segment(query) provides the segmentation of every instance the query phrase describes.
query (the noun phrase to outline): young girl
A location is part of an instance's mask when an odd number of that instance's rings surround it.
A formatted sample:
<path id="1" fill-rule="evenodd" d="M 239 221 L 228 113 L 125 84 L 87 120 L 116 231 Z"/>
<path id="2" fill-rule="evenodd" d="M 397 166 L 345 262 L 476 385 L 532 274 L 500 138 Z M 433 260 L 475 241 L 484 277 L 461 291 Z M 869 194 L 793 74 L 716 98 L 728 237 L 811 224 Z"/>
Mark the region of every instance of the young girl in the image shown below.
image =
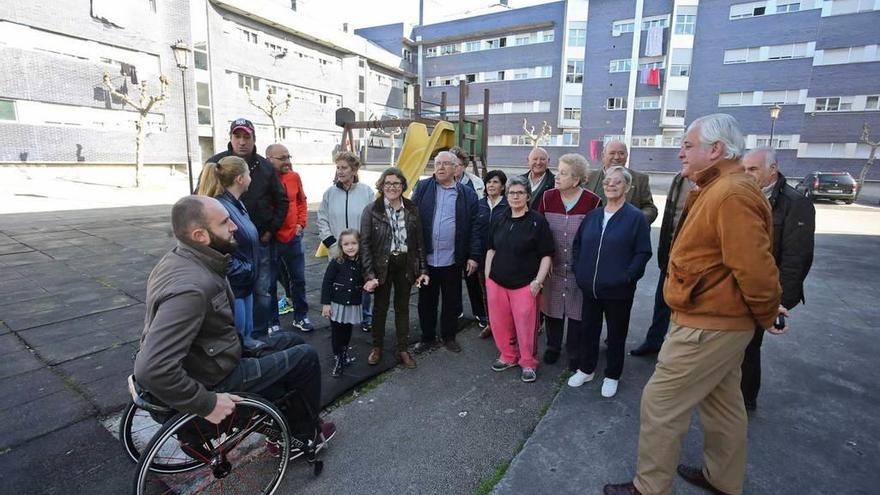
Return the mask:
<path id="1" fill-rule="evenodd" d="M 347 351 L 351 336 L 352 326 L 360 324 L 362 319 L 362 293 L 365 284 L 363 279 L 361 263 L 359 256 L 360 235 L 356 229 L 347 229 L 342 232 L 337 241 L 340 247 L 337 258 L 329 263 L 323 281 L 321 299 L 323 316 L 329 318 L 331 322 L 332 348 L 335 358 L 332 376 L 336 378 L 341 376 L 344 368 L 349 362 Z"/>

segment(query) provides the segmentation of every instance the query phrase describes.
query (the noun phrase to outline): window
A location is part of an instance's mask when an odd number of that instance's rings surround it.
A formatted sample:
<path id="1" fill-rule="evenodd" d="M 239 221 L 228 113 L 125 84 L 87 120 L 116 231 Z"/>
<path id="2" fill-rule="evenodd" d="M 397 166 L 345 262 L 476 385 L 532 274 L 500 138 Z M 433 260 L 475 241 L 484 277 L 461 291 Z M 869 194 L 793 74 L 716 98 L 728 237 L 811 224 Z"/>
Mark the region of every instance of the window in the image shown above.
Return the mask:
<path id="1" fill-rule="evenodd" d="M 824 112 L 847 111 L 852 109 L 852 102 L 842 102 L 840 97 L 833 97 L 829 98 L 816 98 L 815 111 L 818 112 Z M 866 106 L 867 108 L 867 101 Z"/>
<path id="2" fill-rule="evenodd" d="M 239 28 L 240 36 L 242 40 L 249 43 L 258 44 L 258 37 L 257 33 L 251 32 L 251 31 Z"/>
<path id="3" fill-rule="evenodd" d="M 872 96 L 868 96 L 866 99 L 865 110 L 878 110 L 878 100 L 880 100 L 880 96 L 876 95 Z"/>
<path id="4" fill-rule="evenodd" d="M 157 1 L 155 0 L 148 0 L 148 4 L 150 11 L 150 12 L 155 13 L 157 12 Z"/>
<path id="5" fill-rule="evenodd" d="M 518 70 L 513 70 L 513 79 L 517 80 L 520 79 L 528 79 L 530 74 L 529 75 L 530 71 L 529 69 L 516 69 Z"/>
<path id="6" fill-rule="evenodd" d="M 240 89 L 248 88 L 254 91 L 259 91 L 259 78 L 242 74 L 238 74 L 238 84 Z"/>
<path id="7" fill-rule="evenodd" d="M 654 147 L 656 144 L 656 136 L 632 136 L 631 143 L 632 147 Z"/>
<path id="8" fill-rule="evenodd" d="M 469 41 L 465 43 L 465 47 L 464 51 L 466 52 L 470 52 L 477 51 L 481 50 L 481 41 Z"/>
<path id="9" fill-rule="evenodd" d="M 537 77 L 547 78 L 548 77 L 552 77 L 552 66 L 539 66 L 538 69 L 539 74 Z"/>
<path id="10" fill-rule="evenodd" d="M 640 97 L 635 99 L 635 104 L 634 108 L 637 110 L 651 110 L 660 108 L 660 96 L 656 97 Z"/>
<path id="11" fill-rule="evenodd" d="M 5 100 L 0 100 L 0 120 L 15 121 L 16 119 L 16 113 L 15 104 L 13 101 Z"/>
<path id="12" fill-rule="evenodd" d="M 569 22 L 568 37 L 568 46 L 573 47 L 581 47 L 585 46 L 586 38 L 586 21 L 578 21 L 576 22 Z"/>
<path id="13" fill-rule="evenodd" d="M 781 4 L 777 4 L 776 10 L 776 14 L 781 13 L 796 12 L 800 10 L 800 2 L 792 2 L 794 3 Z"/>
<path id="14" fill-rule="evenodd" d="M 762 97 L 761 105 L 786 104 L 798 104 L 799 100 L 800 90 L 780 90 L 776 91 L 764 91 Z"/>
<path id="15" fill-rule="evenodd" d="M 630 33 L 634 32 L 634 21 L 615 21 L 612 26 L 612 36 L 618 36 L 625 33 Z"/>
<path id="16" fill-rule="evenodd" d="M 440 50 L 441 55 L 446 55 L 455 54 L 459 52 L 459 44 L 448 44 L 444 45 L 441 45 Z"/>
<path id="17" fill-rule="evenodd" d="M 749 102 L 745 104 L 752 104 L 752 92 L 745 93 L 748 97 L 744 99 L 744 93 L 738 92 L 733 93 L 720 93 L 719 96 L 718 107 L 735 106 L 739 106 L 744 104 L 743 102 L 745 101 Z"/>
<path id="18" fill-rule="evenodd" d="M 584 65 L 583 60 L 578 60 L 570 59 L 567 61 L 566 78 L 566 83 L 583 83 Z"/>
<path id="19" fill-rule="evenodd" d="M 668 27 L 669 18 L 665 17 L 661 17 L 663 18 L 644 20 L 642 23 L 642 30 L 645 31 L 653 27 L 660 27 L 664 28 Z"/>
<path id="20" fill-rule="evenodd" d="M 274 55 L 286 54 L 287 49 L 277 44 L 269 42 L 264 42 L 265 47 Z"/>
<path id="21" fill-rule="evenodd" d="M 793 58 L 794 50 L 794 45 L 776 45 L 768 47 L 768 60 L 774 60 L 789 59 Z"/>
<path id="22" fill-rule="evenodd" d="M 693 35 L 695 30 L 696 15 L 676 15 L 676 19 L 675 34 L 684 34 Z"/>
<path id="23" fill-rule="evenodd" d="M 468 83 L 470 83 L 476 82 L 476 74 L 467 74 L 466 73 L 465 78 Z"/>
<path id="24" fill-rule="evenodd" d="M 521 46 L 526 45 L 530 43 L 530 36 L 528 35 L 517 35 L 514 40 L 515 47 L 516 46 Z"/>
<path id="25" fill-rule="evenodd" d="M 579 130 L 563 130 L 562 137 L 562 144 L 570 146 L 577 146 L 579 143 Z"/>
<path id="26" fill-rule="evenodd" d="M 685 110 L 683 109 L 667 109 L 665 113 L 666 117 L 673 118 L 685 118 Z"/>
<path id="27" fill-rule="evenodd" d="M 782 135 L 774 136 L 771 144 L 769 136 L 760 136 L 756 138 L 756 147 L 762 148 L 765 147 L 770 147 L 778 149 L 796 149 L 796 146 L 792 147 L 792 136 Z"/>
<path id="28" fill-rule="evenodd" d="M 413 63 L 413 54 L 411 50 L 407 49 L 404 48 L 402 52 L 403 54 L 403 59 L 410 63 Z"/>
<path id="29" fill-rule="evenodd" d="M 290 0 L 291 10 L 296 11 L 297 9 L 297 0 Z"/>
<path id="30" fill-rule="evenodd" d="M 581 108 L 572 108 L 568 107 L 564 108 L 563 119 L 570 120 L 575 120 L 579 121 L 581 117 Z"/>
<path id="31" fill-rule="evenodd" d="M 746 3 L 731 5 L 730 9 L 729 18 L 730 20 L 741 19 L 764 15 L 766 10 L 766 0 L 762 1 Z"/>
<path id="32" fill-rule="evenodd" d="M 210 97 L 210 92 L 208 83 L 196 82 L 197 95 L 198 121 L 199 125 L 211 125 Z"/>
<path id="33" fill-rule="evenodd" d="M 432 79 L 428 79 L 427 81 L 426 79 L 426 87 L 434 87 L 436 84 L 436 80 Z"/>
<path id="34" fill-rule="evenodd" d="M 652 69 L 656 69 L 661 70 L 665 68 L 665 61 L 661 60 L 662 61 L 643 63 L 638 65 L 639 71 L 648 71 Z"/>
<path id="35" fill-rule="evenodd" d="M 622 97 L 613 97 L 607 99 L 606 108 L 608 110 L 622 110 L 626 108 L 626 98 Z"/>
<path id="36" fill-rule="evenodd" d="M 554 41 L 555 38 L 555 34 L 553 30 L 547 30 L 542 32 L 542 41 L 545 42 L 550 42 Z"/>
<path id="37" fill-rule="evenodd" d="M 831 3 L 829 14 L 822 14 L 832 16 L 850 14 L 860 12 L 866 12 L 879 9 L 875 7 L 875 0 L 836 0 Z"/>
<path id="38" fill-rule="evenodd" d="M 426 49 L 425 56 L 428 57 L 436 57 L 437 55 L 437 47 L 430 47 Z"/>
<path id="39" fill-rule="evenodd" d="M 193 51 L 194 57 L 194 65 L 196 69 L 207 70 L 208 68 L 208 56 L 206 51 L 196 50 Z"/>
<path id="40" fill-rule="evenodd" d="M 675 76 L 684 77 L 689 76 L 690 66 L 689 64 L 674 64 L 670 66 L 670 71 L 669 76 Z"/>
<path id="41" fill-rule="evenodd" d="M 610 61 L 609 68 L 609 73 L 628 72 L 631 70 L 631 59 L 616 59 Z"/>

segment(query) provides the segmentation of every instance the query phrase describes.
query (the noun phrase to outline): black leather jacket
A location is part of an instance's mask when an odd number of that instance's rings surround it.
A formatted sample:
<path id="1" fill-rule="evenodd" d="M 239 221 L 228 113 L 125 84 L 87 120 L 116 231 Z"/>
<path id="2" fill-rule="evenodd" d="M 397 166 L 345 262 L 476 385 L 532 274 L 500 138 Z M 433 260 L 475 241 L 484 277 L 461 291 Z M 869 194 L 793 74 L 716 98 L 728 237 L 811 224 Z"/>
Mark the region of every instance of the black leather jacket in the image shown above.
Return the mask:
<path id="1" fill-rule="evenodd" d="M 361 224 L 362 260 L 365 279 L 369 280 L 373 278 L 378 279 L 380 285 L 387 281 L 388 264 L 391 247 L 391 228 L 385 208 L 384 199 L 381 197 L 365 208 L 361 217 Z M 402 198 L 406 224 L 408 263 L 407 278 L 412 282 L 421 275 L 427 273 L 427 266 L 421 222 L 417 206 L 410 199 Z"/>

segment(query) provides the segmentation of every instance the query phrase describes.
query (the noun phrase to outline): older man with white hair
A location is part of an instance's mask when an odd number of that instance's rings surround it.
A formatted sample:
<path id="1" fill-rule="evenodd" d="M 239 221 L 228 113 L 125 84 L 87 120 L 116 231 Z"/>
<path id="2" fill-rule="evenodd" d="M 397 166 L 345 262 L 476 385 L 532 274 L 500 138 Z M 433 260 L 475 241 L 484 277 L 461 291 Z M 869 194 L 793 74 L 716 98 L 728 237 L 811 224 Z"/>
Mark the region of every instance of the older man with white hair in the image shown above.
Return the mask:
<path id="1" fill-rule="evenodd" d="M 418 181 L 411 199 L 418 208 L 421 221 L 430 282 L 419 289 L 418 310 L 422 337 L 413 350 L 419 354 L 434 346 L 436 338 L 437 312 L 442 299 L 440 323 L 442 344 L 451 352 L 460 352 L 461 348 L 455 339 L 458 317 L 462 309 L 461 281 L 463 273 L 469 276 L 476 272 L 482 251 L 482 227 L 478 214 L 478 200 L 475 191 L 455 180 L 455 167 L 459 159 L 449 151 L 439 152 L 434 161 L 434 176 Z"/>
<path id="2" fill-rule="evenodd" d="M 532 201 L 528 207 L 536 212 L 544 192 L 555 187 L 555 176 L 549 169 L 549 155 L 547 151 L 540 147 L 534 147 L 530 152 L 528 156 L 528 163 L 529 171 L 521 175 L 529 180 Z"/>
<path id="3" fill-rule="evenodd" d="M 603 165 L 602 170 L 594 170 L 590 171 L 584 184 L 584 188 L 598 195 L 604 204 L 606 200 L 602 183 L 605 177 L 605 172 L 613 166 L 626 166 L 628 159 L 628 150 L 625 144 L 616 140 L 612 140 L 604 148 L 602 157 Z M 642 211 L 650 225 L 658 217 L 658 209 L 654 204 L 649 182 L 649 176 L 630 167 L 628 169 L 633 178 L 632 185 L 626 195 L 626 200 Z"/>
<path id="4" fill-rule="evenodd" d="M 672 312 L 670 329 L 659 355 L 655 371 L 642 393 L 637 471 L 633 482 L 604 486 L 605 495 L 671 494 L 675 471 L 688 482 L 714 493 L 742 494 L 745 473 L 747 417 L 740 388 L 741 362 L 757 325 L 776 335 L 788 328 L 774 328 L 775 319 L 788 311 L 779 308 L 780 297 L 779 274 L 772 255 L 773 222 L 768 202 L 752 178 L 745 174 L 740 161 L 745 143 L 736 119 L 726 114 L 714 114 L 696 119 L 688 128 L 679 153 L 683 176 L 694 181 L 698 188 L 690 192 L 670 254 L 664 297 Z M 683 436 L 687 433 L 694 407 L 698 408 L 704 435 L 704 467 L 677 465 Z"/>
<path id="5" fill-rule="evenodd" d="M 811 267 L 814 248 L 815 210 L 811 201 L 788 184 L 784 175 L 779 171 L 775 150 L 768 148 L 758 148 L 747 153 L 743 159 L 743 166 L 746 173 L 755 179 L 769 201 L 773 219 L 773 254 L 778 268 L 782 293 L 780 310 L 789 310 L 804 301 L 803 283 Z M 765 330 L 759 326 L 746 350 L 742 366 L 742 379 L 741 386 L 746 410 L 756 410 L 761 378 L 761 362 L 760 351 Z"/>

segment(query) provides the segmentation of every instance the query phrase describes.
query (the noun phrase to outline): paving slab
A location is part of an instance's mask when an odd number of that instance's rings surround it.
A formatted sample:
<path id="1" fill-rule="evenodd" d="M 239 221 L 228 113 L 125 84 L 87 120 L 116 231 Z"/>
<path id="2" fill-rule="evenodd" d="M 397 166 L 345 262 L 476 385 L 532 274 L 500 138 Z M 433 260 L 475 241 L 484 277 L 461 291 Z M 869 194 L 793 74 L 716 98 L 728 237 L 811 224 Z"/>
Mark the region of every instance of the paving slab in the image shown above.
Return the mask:
<path id="1" fill-rule="evenodd" d="M 143 328 L 144 304 L 137 303 L 112 311 L 108 311 L 77 318 L 73 318 L 20 332 L 20 336 L 35 350 L 39 353 L 42 359 L 49 364 L 56 364 L 92 354 L 98 351 L 139 340 Z"/>
<path id="2" fill-rule="evenodd" d="M 12 377 L 0 380 L 0 395 L 3 399 L 0 413 L 4 419 L 0 424 L 0 450 L 15 446 L 59 429 L 95 414 L 93 408 L 77 394 L 68 388 L 61 379 L 46 368 L 42 368 L 29 373 L 16 375 Z"/>
<path id="3" fill-rule="evenodd" d="M 76 359 L 70 360 L 60 365 L 56 368 L 71 381 L 77 384 L 77 389 L 84 393 L 87 399 L 98 408 L 99 414 L 106 414 L 120 410 L 130 401 L 127 388 L 126 377 L 132 373 L 135 353 L 138 349 L 138 341 L 126 344 L 116 345 L 104 350 Z"/>
<path id="4" fill-rule="evenodd" d="M 2 379 L 31 371 L 44 367 L 44 364 L 35 357 L 32 352 L 25 347 L 16 335 L 9 333 L 0 332 L 0 379 Z"/>
<path id="5" fill-rule="evenodd" d="M 0 454 L 0 485 L 5 493 L 51 495 L 64 494 L 117 495 L 130 492 L 133 481 L 135 465 L 129 461 L 116 439 L 94 418 L 89 418 L 70 425 L 54 433 Z"/>

